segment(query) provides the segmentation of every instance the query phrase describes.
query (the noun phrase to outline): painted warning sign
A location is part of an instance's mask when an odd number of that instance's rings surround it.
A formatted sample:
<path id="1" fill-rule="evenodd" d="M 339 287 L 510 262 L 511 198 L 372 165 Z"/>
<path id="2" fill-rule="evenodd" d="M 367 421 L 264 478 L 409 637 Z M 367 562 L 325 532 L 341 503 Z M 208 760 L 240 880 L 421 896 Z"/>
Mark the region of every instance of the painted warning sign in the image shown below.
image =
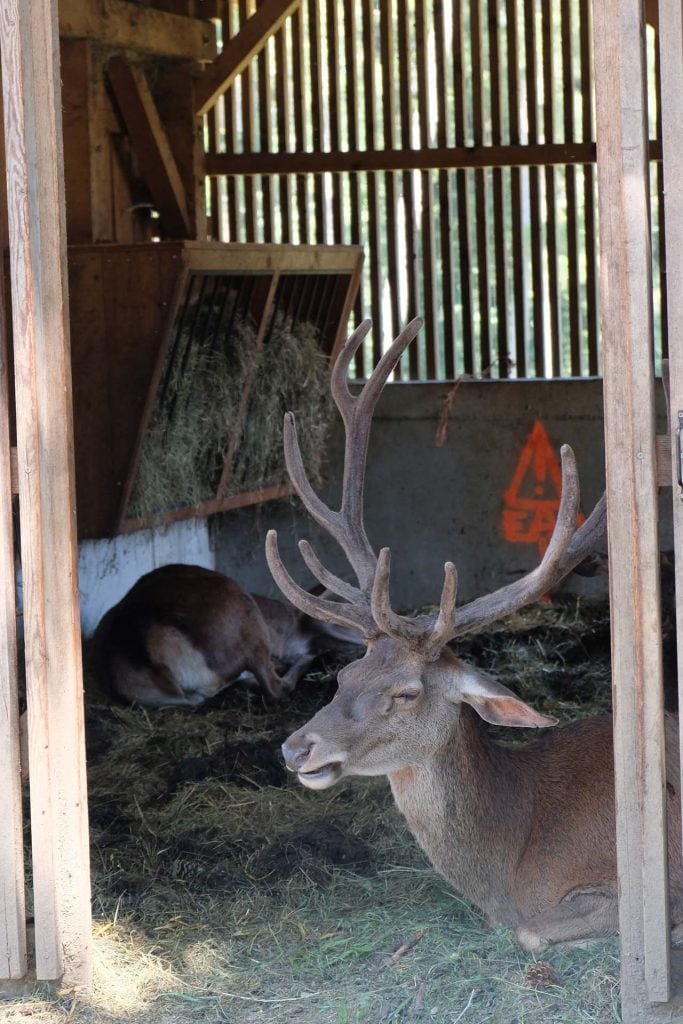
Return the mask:
<path id="1" fill-rule="evenodd" d="M 561 492 L 561 466 L 543 424 L 536 420 L 524 445 L 511 481 L 503 496 L 502 528 L 505 539 L 512 543 L 536 544 L 541 558 L 545 552 L 555 525 Z"/>

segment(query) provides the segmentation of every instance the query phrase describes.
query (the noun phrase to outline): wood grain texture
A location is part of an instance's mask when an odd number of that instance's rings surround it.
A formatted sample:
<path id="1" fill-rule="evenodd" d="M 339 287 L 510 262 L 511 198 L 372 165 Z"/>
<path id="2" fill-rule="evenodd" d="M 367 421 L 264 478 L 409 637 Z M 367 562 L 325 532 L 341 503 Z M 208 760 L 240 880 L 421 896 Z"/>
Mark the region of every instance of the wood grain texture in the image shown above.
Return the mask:
<path id="1" fill-rule="evenodd" d="M 60 81 L 56 0 L 0 0 L 0 35 L 6 144 L 17 429 L 29 740 L 31 816 L 36 938 L 36 975 L 41 980 L 62 979 L 68 986 L 88 986 L 91 978 L 91 927 L 81 650 L 79 614 L 68 317 Z"/>
<path id="2" fill-rule="evenodd" d="M 147 82 L 143 69 L 120 58 L 113 58 L 107 65 L 107 75 L 137 158 L 141 176 L 148 186 L 153 201 L 159 212 L 164 232 L 169 238 L 186 238 L 191 234 L 187 199 L 182 181 L 170 143 Z"/>
<path id="3" fill-rule="evenodd" d="M 299 7 L 301 0 L 263 0 L 253 15 L 247 19 L 240 31 L 226 42 L 220 56 L 206 71 L 202 79 L 198 82 L 196 94 L 197 115 L 205 114 L 215 103 L 219 96 L 227 90 L 235 79 L 261 50 L 269 37 L 281 27 L 285 19 Z"/>
<path id="4" fill-rule="evenodd" d="M 681 161 L 683 150 L 683 7 L 679 0 L 659 0 L 660 31 L 658 35 L 661 91 L 661 121 L 663 156 L 665 242 L 666 248 L 669 369 L 671 468 L 675 562 L 676 608 L 678 639 L 678 684 L 680 701 L 683 687 L 683 492 L 678 483 L 679 468 L 676 464 L 676 435 L 679 411 L 683 409 L 683 296 L 680 285 L 683 275 L 683 165 Z"/>
<path id="5" fill-rule="evenodd" d="M 653 368 L 652 363 L 651 269 L 646 84 L 642 0 L 602 0 L 594 5 L 594 48 L 602 301 L 601 318 L 604 358 L 605 427 L 612 632 L 618 868 L 619 872 L 623 1018 L 626 1024 L 648 1022 L 651 1004 L 666 1003 L 670 995 L 670 952 L 667 885 L 663 716 Z"/>
<path id="6" fill-rule="evenodd" d="M 19 707 L 16 624 L 14 537 L 12 514 L 12 496 L 17 490 L 16 465 L 16 449 L 10 448 L 10 374 L 8 364 L 8 299 L 4 275 L 0 281 L 0 626 L 0 773 L 4 783 L 0 790 L 0 882 L 0 980 L 23 978 L 27 969 L 24 876 L 23 821 L 21 782 Z M 5 211 L 6 196 L 3 178 L 0 184 L 0 210 Z"/>
<path id="7" fill-rule="evenodd" d="M 149 53 L 161 56 L 191 59 L 195 61 L 213 61 L 216 55 L 215 31 L 208 20 L 185 17 L 121 0 L 59 0 L 59 33 L 64 38 L 86 39 L 108 46 Z"/>

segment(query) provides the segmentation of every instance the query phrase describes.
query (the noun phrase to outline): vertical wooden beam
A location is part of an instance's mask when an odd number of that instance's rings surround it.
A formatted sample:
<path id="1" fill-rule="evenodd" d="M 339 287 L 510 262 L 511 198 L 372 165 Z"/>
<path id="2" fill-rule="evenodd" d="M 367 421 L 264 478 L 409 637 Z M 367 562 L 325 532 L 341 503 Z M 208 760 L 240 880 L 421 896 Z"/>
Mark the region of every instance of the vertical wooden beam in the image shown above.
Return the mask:
<path id="1" fill-rule="evenodd" d="M 594 49 L 599 206 L 606 455 L 610 572 L 618 867 L 619 871 L 622 999 L 624 1024 L 647 1024 L 654 1004 L 668 1001 L 670 993 L 670 949 L 667 889 L 664 753 L 653 374 L 647 96 L 642 0 L 600 0 L 594 3 Z"/>
<path id="2" fill-rule="evenodd" d="M 36 940 L 36 976 L 42 980 L 61 979 L 70 986 L 88 986 L 91 974 L 90 896 L 82 682 L 75 519 L 71 391 L 66 279 L 66 248 L 57 8 L 57 0 L 0 0 L 0 32 L 9 207 L 10 271 L 13 301 L 13 322 L 25 628 Z"/>
<path id="3" fill-rule="evenodd" d="M 15 577 L 12 511 L 13 488 L 10 441 L 10 388 L 6 283 L 4 272 L 0 277 L 0 605 L 0 777 L 6 781 L 0 789 L 0 820 L 4 824 L 0 830 L 0 979 L 18 979 L 25 975 L 27 967 L 25 913 L 23 829 L 19 728 L 18 664 L 17 659 Z M 0 164 L 3 172 L 0 178 L 0 238 L 6 243 L 7 233 L 4 145 L 4 135 L 0 130 Z"/>
<path id="4" fill-rule="evenodd" d="M 660 0 L 658 42 L 661 77 L 661 111 L 665 220 L 665 230 L 670 390 L 670 434 L 672 441 L 673 520 L 675 557 L 676 611 L 678 638 L 678 676 L 679 698 L 683 693 L 683 489 L 678 483 L 680 476 L 676 447 L 676 434 L 682 425 L 679 421 L 679 413 L 683 411 L 683 293 L 680 286 L 683 275 L 683 163 L 680 158 L 683 151 L 683 7 L 680 0 Z"/>

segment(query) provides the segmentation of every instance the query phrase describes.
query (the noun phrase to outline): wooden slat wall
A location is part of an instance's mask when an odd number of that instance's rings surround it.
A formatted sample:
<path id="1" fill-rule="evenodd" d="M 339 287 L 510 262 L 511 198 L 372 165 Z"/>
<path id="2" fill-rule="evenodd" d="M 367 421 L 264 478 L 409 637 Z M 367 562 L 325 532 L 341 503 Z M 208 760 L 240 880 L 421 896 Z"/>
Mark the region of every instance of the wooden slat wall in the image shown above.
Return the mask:
<path id="1" fill-rule="evenodd" d="M 585 148 L 593 144 L 590 0 L 305 0 L 226 95 L 224 132 L 208 123 L 209 150 L 240 156 L 232 174 L 213 169 L 220 185 L 210 190 L 214 224 L 224 240 L 352 242 L 364 245 L 366 258 L 355 316 L 371 315 L 375 324 L 370 349 L 356 358 L 357 375 L 415 311 L 426 318 L 425 330 L 396 375 L 406 379 L 449 379 L 461 373 L 502 377 L 594 375 L 599 373 L 595 167 Z M 400 150 L 426 154 L 415 170 L 348 168 L 348 155 Z M 520 166 L 512 148 L 527 144 L 561 147 L 552 164 Z M 325 166 L 309 171 L 278 166 L 278 153 L 326 154 Z M 472 168 L 432 162 L 429 152 L 477 146 Z M 257 0 L 240 0 L 227 6 L 224 36 L 233 35 Z M 491 149 L 491 161 L 482 167 L 481 152 Z M 268 151 L 268 165 L 256 157 Z"/>

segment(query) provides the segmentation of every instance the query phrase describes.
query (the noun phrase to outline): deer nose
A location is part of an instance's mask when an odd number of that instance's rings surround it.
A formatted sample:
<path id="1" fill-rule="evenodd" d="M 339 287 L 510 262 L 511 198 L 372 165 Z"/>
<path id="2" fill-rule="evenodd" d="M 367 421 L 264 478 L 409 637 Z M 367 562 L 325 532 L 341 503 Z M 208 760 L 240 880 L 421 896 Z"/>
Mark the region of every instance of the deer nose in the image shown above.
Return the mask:
<path id="1" fill-rule="evenodd" d="M 293 734 L 282 745 L 282 751 L 286 765 L 288 769 L 295 772 L 301 769 L 308 759 L 315 743 L 316 737 L 309 734 Z"/>

